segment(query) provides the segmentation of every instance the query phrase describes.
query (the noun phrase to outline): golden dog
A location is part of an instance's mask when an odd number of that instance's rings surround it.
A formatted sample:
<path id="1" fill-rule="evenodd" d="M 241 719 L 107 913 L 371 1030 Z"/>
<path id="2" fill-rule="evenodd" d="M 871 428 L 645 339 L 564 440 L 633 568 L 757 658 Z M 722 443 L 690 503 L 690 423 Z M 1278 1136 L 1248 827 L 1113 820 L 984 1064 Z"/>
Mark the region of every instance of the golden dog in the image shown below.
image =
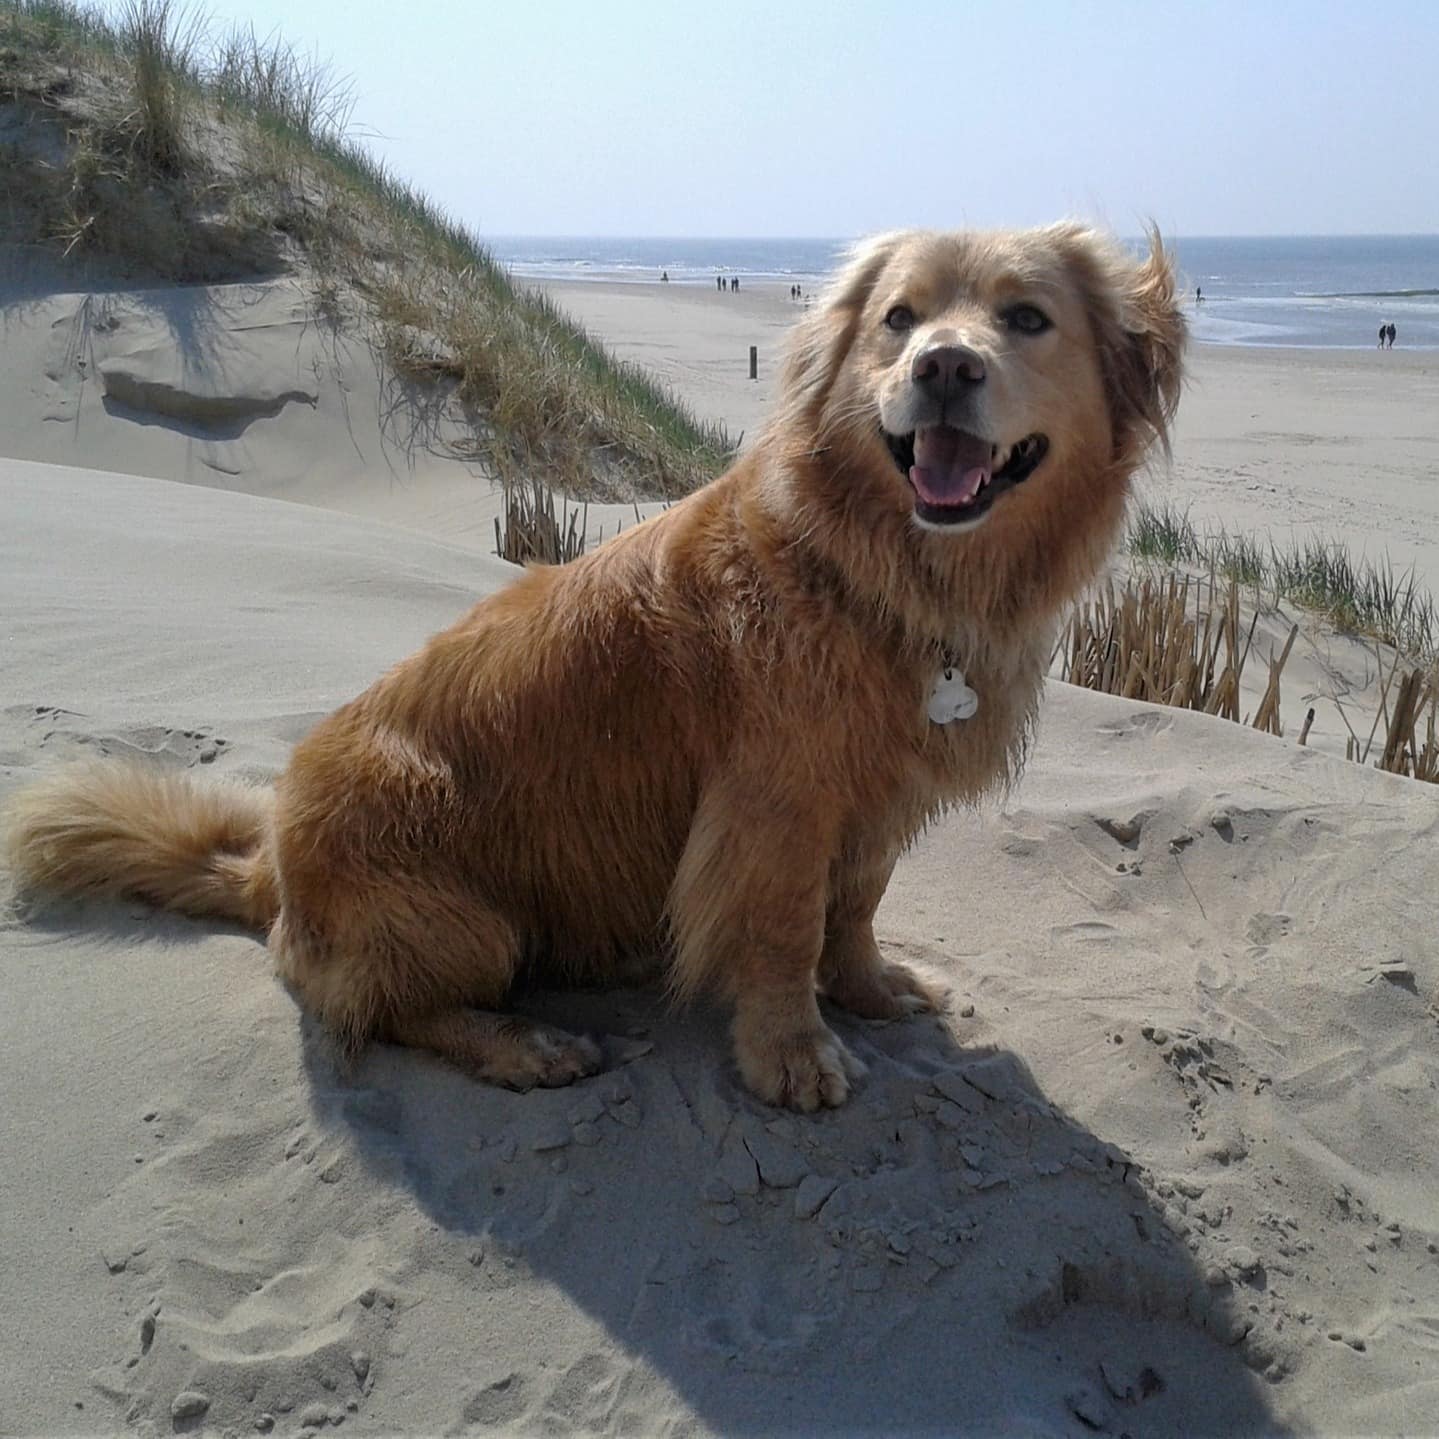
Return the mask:
<path id="1" fill-rule="evenodd" d="M 549 979 L 603 975 L 636 951 L 661 956 L 676 995 L 716 989 L 732 1003 L 734 1053 L 746 1084 L 764 1100 L 805 1110 L 841 1104 L 859 1067 L 823 1019 L 816 996 L 869 1019 L 893 1019 L 935 1002 L 919 976 L 880 957 L 871 922 L 898 855 L 936 813 L 1011 780 L 1023 759 L 1059 615 L 1100 567 L 1118 532 L 1131 476 L 1176 407 L 1184 333 L 1171 268 L 1156 235 L 1143 262 L 1082 227 L 1066 224 L 1021 233 L 892 233 L 862 246 L 794 336 L 779 411 L 754 449 L 722 477 L 666 512 L 564 567 L 536 568 L 485 601 L 317 727 L 299 746 L 273 794 L 104 763 L 56 772 L 16 797 L 8 840 L 15 873 L 24 886 L 133 895 L 195 915 L 224 915 L 267 930 L 277 968 L 308 1008 L 351 1047 L 373 1038 L 429 1049 L 480 1078 L 517 1088 L 567 1083 L 599 1067 L 595 1043 L 498 1010 L 522 964 Z"/>

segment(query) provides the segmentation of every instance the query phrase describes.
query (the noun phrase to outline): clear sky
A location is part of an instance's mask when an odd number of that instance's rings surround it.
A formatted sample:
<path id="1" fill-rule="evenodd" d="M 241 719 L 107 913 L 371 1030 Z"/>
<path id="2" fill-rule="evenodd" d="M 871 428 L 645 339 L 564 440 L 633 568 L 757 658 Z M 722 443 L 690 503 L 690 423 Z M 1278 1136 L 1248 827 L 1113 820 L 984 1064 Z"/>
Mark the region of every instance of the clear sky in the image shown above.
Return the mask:
<path id="1" fill-rule="evenodd" d="M 482 234 L 847 237 L 893 226 L 1030 224 L 1072 213 L 1132 234 L 1151 216 L 1170 234 L 1432 233 L 1439 229 L 1439 0 L 1273 0 L 1128 3 L 1124 0 L 907 0 L 733 0 L 702 6 L 634 0 L 306 0 L 220 0 L 210 9 L 327 57 L 356 83 L 355 123 L 384 161 Z"/>

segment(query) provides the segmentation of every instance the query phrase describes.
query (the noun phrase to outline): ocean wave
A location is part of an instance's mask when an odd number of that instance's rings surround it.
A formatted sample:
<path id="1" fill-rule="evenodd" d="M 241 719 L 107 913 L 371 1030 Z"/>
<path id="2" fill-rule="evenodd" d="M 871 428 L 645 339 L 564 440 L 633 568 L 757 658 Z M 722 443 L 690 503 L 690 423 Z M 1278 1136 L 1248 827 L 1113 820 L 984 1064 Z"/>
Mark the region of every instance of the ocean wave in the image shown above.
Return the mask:
<path id="1" fill-rule="evenodd" d="M 1317 299 L 1363 299 L 1439 297 L 1439 288 L 1413 288 L 1409 289 L 1375 290 L 1331 292 L 1297 292 L 1299 297 Z"/>

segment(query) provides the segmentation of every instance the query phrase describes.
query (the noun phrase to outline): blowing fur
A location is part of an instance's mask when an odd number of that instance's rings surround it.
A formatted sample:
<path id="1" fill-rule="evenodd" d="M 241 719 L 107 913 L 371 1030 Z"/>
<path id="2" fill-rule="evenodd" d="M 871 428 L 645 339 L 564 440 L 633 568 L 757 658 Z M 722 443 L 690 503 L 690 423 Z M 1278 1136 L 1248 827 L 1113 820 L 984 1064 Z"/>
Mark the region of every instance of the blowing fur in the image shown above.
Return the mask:
<path id="1" fill-rule="evenodd" d="M 565 566 L 534 569 L 482 603 L 323 722 L 299 745 L 273 793 L 102 762 L 59 771 L 18 794 L 8 814 L 8 855 L 21 885 L 37 890 L 134 896 L 196 916 L 225 916 L 266 931 L 277 967 L 304 1004 L 351 1046 L 378 1039 L 429 1049 L 481 1079 L 517 1088 L 567 1083 L 599 1067 L 593 1042 L 502 1011 L 520 966 L 551 982 L 607 975 L 652 955 L 675 995 L 716 991 L 732 1005 L 734 1055 L 747 1085 L 766 1101 L 808 1110 L 840 1104 L 862 1069 L 822 1017 L 818 997 L 868 1019 L 895 1019 L 937 1003 L 924 978 L 881 957 L 871 923 L 898 856 L 930 818 L 1009 782 L 1021 767 L 1061 612 L 1097 572 L 1117 537 L 1132 475 L 1175 411 L 1184 336 L 1171 267 L 1156 236 L 1144 261 L 1079 225 L 1020 232 L 885 235 L 863 246 L 795 333 L 776 415 L 753 449 L 723 476 L 668 511 Z"/>

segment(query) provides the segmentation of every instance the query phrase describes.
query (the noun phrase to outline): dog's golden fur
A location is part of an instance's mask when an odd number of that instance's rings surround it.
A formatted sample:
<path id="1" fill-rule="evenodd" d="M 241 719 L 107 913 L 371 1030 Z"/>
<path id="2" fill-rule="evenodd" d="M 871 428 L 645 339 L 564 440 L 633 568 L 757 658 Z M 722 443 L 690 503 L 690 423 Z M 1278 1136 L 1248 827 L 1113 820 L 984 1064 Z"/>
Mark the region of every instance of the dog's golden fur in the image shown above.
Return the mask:
<path id="1" fill-rule="evenodd" d="M 566 1082 L 598 1067 L 594 1044 L 498 1011 L 518 967 L 596 977 L 638 951 L 660 954 L 675 993 L 717 989 L 733 1004 L 735 1055 L 746 1083 L 764 1099 L 805 1109 L 841 1103 L 858 1068 L 823 1019 L 816 994 L 864 1017 L 891 1018 L 933 1003 L 922 979 L 880 957 L 871 922 L 897 856 L 932 816 L 1008 781 L 1022 761 L 1059 612 L 1093 576 L 1116 537 L 1131 475 L 1176 404 L 1183 333 L 1170 265 L 1156 238 L 1142 263 L 1077 225 L 1014 234 L 890 234 L 863 246 L 795 336 L 777 415 L 754 449 L 724 476 L 670 510 L 565 567 L 530 569 L 327 719 L 300 744 L 273 795 L 107 764 L 60 771 L 17 796 L 8 845 L 19 880 L 28 886 L 132 894 L 197 915 L 225 915 L 267 930 L 276 965 L 306 1006 L 351 1044 L 375 1037 L 431 1049 L 482 1078 L 517 1087 Z M 916 350 L 937 337 L 981 358 L 984 376 L 962 414 L 1001 451 L 1034 429 L 1050 441 L 1037 472 L 996 499 L 984 523 L 941 534 L 915 523 L 916 494 L 880 432 L 881 413 L 909 406 Z M 972 720 L 931 723 L 925 703 L 939 668 L 957 662 L 980 699 Z M 1053 327 L 1031 334 L 1006 319 L 1018 303 L 1040 307 Z"/>

